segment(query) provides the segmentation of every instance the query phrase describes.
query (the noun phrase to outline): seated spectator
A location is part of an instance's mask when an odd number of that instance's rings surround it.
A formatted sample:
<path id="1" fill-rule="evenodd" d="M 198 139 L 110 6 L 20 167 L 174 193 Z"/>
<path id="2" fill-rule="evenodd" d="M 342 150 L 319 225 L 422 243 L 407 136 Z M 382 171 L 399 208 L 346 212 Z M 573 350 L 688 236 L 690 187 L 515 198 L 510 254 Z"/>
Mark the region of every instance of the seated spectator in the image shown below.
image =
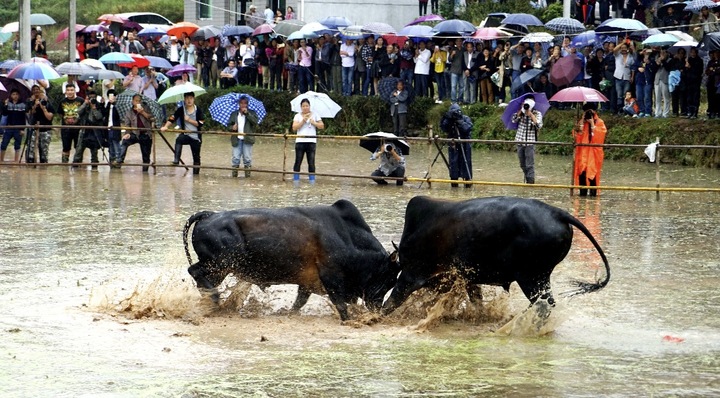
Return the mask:
<path id="1" fill-rule="evenodd" d="M 638 117 L 639 111 L 639 106 L 635 98 L 633 97 L 631 92 L 627 91 L 625 95 L 625 99 L 624 103 L 623 110 L 625 114 L 634 117 Z"/>
<path id="2" fill-rule="evenodd" d="M 237 75 L 238 71 L 235 65 L 235 60 L 229 60 L 226 68 L 224 68 L 220 74 L 220 87 L 224 89 L 235 86 L 237 83 Z"/>

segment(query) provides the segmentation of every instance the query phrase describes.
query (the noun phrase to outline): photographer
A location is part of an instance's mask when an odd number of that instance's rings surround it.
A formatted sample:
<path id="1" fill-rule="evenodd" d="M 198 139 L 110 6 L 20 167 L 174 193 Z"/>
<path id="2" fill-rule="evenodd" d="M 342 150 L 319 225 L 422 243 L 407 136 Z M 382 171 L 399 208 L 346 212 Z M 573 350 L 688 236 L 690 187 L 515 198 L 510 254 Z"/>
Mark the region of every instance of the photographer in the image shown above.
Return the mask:
<path id="1" fill-rule="evenodd" d="M 370 175 L 374 177 L 405 177 L 405 158 L 401 156 L 394 144 L 389 142 L 383 143 L 382 142 L 371 156 L 371 162 L 380 157 L 380 166 Z M 384 178 L 372 178 L 379 185 L 387 185 L 388 183 Z M 404 181 L 400 179 L 396 181 L 396 186 L 402 186 Z"/>
<path id="2" fill-rule="evenodd" d="M 33 125 L 40 125 L 35 129 L 29 129 L 27 140 L 27 144 L 28 148 L 26 156 L 27 163 L 35 163 L 35 149 L 37 144 L 40 163 L 48 163 L 49 146 L 51 141 L 51 136 L 50 129 L 42 126 L 50 126 L 55 112 L 52 106 L 48 101 L 46 96 L 38 85 L 33 85 L 32 90 L 32 95 L 28 100 L 26 106 L 29 116 L 29 123 Z M 36 144 L 36 137 L 40 138 Z"/>
<path id="3" fill-rule="evenodd" d="M 518 143 L 517 150 L 520 166 L 524 174 L 524 182 L 528 184 L 534 184 L 535 180 L 534 163 L 534 143 L 529 142 L 538 140 L 538 130 L 542 127 L 542 114 L 538 111 L 534 109 L 535 102 L 532 96 L 529 96 L 524 99 L 523 104 L 519 111 L 512 115 L 512 123 L 518 123 L 518 126 L 515 139 Z"/>
<path id="4" fill-rule="evenodd" d="M 448 151 L 450 180 L 457 180 L 461 178 L 466 181 L 472 180 L 471 145 L 469 142 L 460 143 L 454 141 L 450 143 Z M 448 138 L 455 139 L 470 139 L 472 134 L 473 124 L 471 119 L 467 116 L 463 115 L 459 105 L 453 104 L 443 117 L 440 123 L 440 128 L 446 133 Z M 473 185 L 465 183 L 465 187 L 469 189 Z M 451 187 L 458 187 L 458 183 L 452 183 Z"/>
<path id="5" fill-rule="evenodd" d="M 601 172 L 604 156 L 604 152 L 602 147 L 589 146 L 576 146 L 575 150 L 574 171 L 574 185 L 591 186 L 599 186 Z M 604 144 L 607 131 L 604 121 L 586 104 L 583 108 L 585 111 L 573 130 L 573 136 L 575 144 Z M 580 196 L 587 196 L 587 189 L 580 189 Z M 590 189 L 590 196 L 597 196 L 597 189 Z"/>
<path id="6" fill-rule="evenodd" d="M 107 132 L 102 129 L 90 128 L 82 129 L 73 158 L 73 163 L 82 163 L 85 149 L 90 149 L 91 159 L 91 163 L 95 164 L 99 163 L 98 154 L 98 149 L 107 146 Z M 103 126 L 105 122 L 102 110 L 102 97 L 98 96 L 91 99 L 86 98 L 85 102 L 89 107 L 83 119 L 83 124 L 87 126 Z M 91 170 L 96 170 L 97 166 L 93 165 Z"/>

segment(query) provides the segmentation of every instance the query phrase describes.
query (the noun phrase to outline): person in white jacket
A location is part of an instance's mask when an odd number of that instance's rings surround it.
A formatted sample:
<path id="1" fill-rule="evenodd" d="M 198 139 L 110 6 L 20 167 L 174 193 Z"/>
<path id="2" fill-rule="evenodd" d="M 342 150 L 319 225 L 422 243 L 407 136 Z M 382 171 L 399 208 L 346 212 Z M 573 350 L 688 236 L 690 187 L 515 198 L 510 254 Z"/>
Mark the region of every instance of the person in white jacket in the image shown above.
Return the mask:
<path id="1" fill-rule="evenodd" d="M 415 63 L 414 75 L 416 95 L 422 97 L 427 96 L 429 80 L 430 63 L 431 53 L 426 47 L 426 43 L 421 41 L 415 51 L 415 55 L 414 59 Z"/>

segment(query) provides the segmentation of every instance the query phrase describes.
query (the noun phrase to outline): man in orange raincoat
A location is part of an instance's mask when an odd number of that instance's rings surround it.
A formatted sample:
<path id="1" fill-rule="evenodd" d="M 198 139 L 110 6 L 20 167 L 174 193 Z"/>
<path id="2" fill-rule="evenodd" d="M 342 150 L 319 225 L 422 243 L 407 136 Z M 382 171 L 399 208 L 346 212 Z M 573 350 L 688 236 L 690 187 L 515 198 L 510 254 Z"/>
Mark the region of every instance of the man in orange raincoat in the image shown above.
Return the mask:
<path id="1" fill-rule="evenodd" d="M 599 186 L 604 154 L 603 147 L 587 146 L 577 146 L 575 151 L 574 174 L 574 185 L 593 186 Z M 573 130 L 573 136 L 576 144 L 603 144 L 606 136 L 607 130 L 604 122 L 593 109 L 586 109 Z M 587 196 L 587 189 L 580 189 L 580 196 Z M 597 189 L 590 189 L 590 196 L 597 196 Z"/>

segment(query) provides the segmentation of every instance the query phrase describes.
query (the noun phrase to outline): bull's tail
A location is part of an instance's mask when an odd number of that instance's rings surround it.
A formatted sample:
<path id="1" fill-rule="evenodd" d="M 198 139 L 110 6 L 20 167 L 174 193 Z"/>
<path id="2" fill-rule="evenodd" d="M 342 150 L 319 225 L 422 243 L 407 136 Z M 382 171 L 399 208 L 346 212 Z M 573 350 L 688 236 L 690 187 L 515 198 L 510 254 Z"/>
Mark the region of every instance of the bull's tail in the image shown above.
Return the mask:
<path id="1" fill-rule="evenodd" d="M 599 280 L 594 283 L 592 283 L 576 280 L 572 282 L 579 288 L 576 290 L 565 293 L 569 296 L 572 296 L 597 291 L 603 288 L 608 284 L 610 277 L 610 269 L 608 261 L 604 252 L 596 240 L 582 222 L 573 216 L 567 213 L 564 213 L 564 217 L 565 221 L 574 226 L 585 234 L 585 235 L 595 247 L 602 259 L 604 263 L 606 274 L 604 280 Z"/>
<path id="2" fill-rule="evenodd" d="M 183 240 L 185 252 L 190 266 L 192 266 L 192 261 L 191 256 L 188 245 L 188 240 L 187 240 L 190 227 L 195 223 L 204 219 L 215 213 L 208 211 L 203 211 L 195 214 L 190 217 L 187 221 L 184 228 L 183 235 Z"/>

